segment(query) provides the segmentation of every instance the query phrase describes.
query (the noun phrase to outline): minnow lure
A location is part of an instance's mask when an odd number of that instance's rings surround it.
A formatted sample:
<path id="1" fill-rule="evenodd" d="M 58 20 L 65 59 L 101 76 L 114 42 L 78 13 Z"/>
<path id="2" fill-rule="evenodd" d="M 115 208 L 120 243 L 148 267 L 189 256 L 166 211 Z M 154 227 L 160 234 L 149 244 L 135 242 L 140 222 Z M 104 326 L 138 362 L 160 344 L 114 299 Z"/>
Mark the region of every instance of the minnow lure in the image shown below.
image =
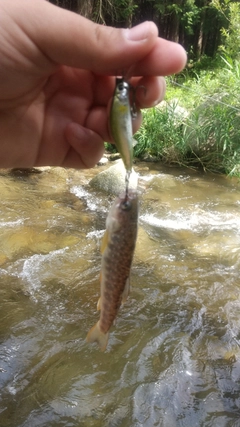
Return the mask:
<path id="1" fill-rule="evenodd" d="M 130 85 L 122 78 L 116 78 L 116 85 L 111 107 L 110 118 L 110 125 L 111 133 L 117 148 L 121 156 L 127 172 L 128 178 L 132 170 L 133 156 L 133 141 L 132 118 L 132 112 L 129 97 Z"/>

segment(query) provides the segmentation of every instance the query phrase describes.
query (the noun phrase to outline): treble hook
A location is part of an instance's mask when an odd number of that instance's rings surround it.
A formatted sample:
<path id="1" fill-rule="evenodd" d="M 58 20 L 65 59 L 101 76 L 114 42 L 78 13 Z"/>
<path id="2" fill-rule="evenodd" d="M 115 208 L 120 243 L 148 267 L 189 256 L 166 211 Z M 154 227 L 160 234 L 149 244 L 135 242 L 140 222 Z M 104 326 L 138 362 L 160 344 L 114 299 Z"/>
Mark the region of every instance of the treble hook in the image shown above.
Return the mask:
<path id="1" fill-rule="evenodd" d="M 146 87 L 143 85 L 139 85 L 135 87 L 131 85 L 130 88 L 130 89 L 132 92 L 132 101 L 131 112 L 132 118 L 133 120 L 137 118 L 136 98 L 136 94 L 138 89 L 144 89 L 144 93 L 146 96 Z"/>
<path id="2" fill-rule="evenodd" d="M 122 73 L 122 77 L 117 79 L 122 82 L 126 81 L 128 83 L 129 87 L 130 90 L 132 94 L 131 105 L 131 115 L 133 120 L 135 120 L 137 117 L 136 97 L 136 93 L 138 89 L 144 89 L 144 95 L 146 95 L 146 87 L 143 85 L 138 85 L 135 87 L 128 81 L 129 79 L 125 77 L 126 74 L 123 69 Z"/>

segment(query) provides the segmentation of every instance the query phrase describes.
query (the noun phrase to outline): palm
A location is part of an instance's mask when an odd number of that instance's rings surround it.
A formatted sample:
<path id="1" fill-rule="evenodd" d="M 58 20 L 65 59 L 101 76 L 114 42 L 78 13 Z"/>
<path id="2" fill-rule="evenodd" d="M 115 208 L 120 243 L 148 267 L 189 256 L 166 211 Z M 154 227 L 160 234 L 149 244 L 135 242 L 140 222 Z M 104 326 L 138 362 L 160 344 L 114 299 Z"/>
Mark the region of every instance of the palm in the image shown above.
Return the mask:
<path id="1" fill-rule="evenodd" d="M 103 140 L 109 141 L 108 124 L 108 107 L 114 88 L 114 78 L 107 75 L 119 75 L 123 70 L 127 70 L 127 76 L 144 76 L 133 78 L 133 84 L 145 86 L 146 91 L 137 91 L 137 102 L 139 107 L 150 107 L 164 95 L 165 83 L 153 76 L 170 74 L 181 69 L 185 62 L 185 54 L 173 44 L 157 38 L 157 27 L 152 23 L 147 23 L 130 30 L 117 29 L 97 25 L 76 14 L 71 13 L 41 0 L 14 2 L 0 1 L 0 167 L 31 167 L 35 165 L 59 165 L 73 167 L 91 167 L 97 162 L 103 151 Z M 136 131 L 140 123 L 136 119 L 134 126 Z"/>
<path id="2" fill-rule="evenodd" d="M 5 100 L 1 105 L 4 110 L 8 104 L 8 113 L 0 117 L 2 138 L 7 135 L 8 144 L 5 148 L 4 158 L 14 151 L 15 155 L 15 161 L 18 166 L 45 165 L 43 164 L 53 165 L 74 166 L 72 162 L 74 157 L 75 163 L 84 166 L 84 160 L 79 158 L 78 154 L 70 143 L 71 137 L 71 127 L 70 123 L 75 122 L 93 131 L 92 137 L 100 140 L 109 139 L 107 128 L 107 106 L 111 93 L 113 83 L 111 79 L 104 77 L 96 77 L 91 72 L 64 67 L 59 67 L 47 78 L 43 75 L 36 76 L 35 81 L 31 78 L 32 70 L 20 86 L 19 93 L 13 98 L 11 93 L 13 85 L 8 85 L 10 91 L 4 93 Z M 93 153 L 93 165 L 100 153 Z"/>

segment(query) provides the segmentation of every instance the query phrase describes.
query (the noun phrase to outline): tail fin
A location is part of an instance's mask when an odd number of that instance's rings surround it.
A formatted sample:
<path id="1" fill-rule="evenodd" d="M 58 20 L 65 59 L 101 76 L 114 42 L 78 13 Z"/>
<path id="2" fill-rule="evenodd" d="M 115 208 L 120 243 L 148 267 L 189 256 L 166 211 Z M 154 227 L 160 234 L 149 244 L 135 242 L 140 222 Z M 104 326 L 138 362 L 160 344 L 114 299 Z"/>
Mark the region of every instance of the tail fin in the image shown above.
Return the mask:
<path id="1" fill-rule="evenodd" d="M 99 325 L 99 320 L 90 330 L 87 335 L 86 340 L 86 341 L 91 343 L 96 342 L 97 342 L 101 350 L 102 351 L 104 351 L 106 349 L 108 341 L 109 334 L 108 331 L 105 335 L 103 332 L 101 332 Z"/>

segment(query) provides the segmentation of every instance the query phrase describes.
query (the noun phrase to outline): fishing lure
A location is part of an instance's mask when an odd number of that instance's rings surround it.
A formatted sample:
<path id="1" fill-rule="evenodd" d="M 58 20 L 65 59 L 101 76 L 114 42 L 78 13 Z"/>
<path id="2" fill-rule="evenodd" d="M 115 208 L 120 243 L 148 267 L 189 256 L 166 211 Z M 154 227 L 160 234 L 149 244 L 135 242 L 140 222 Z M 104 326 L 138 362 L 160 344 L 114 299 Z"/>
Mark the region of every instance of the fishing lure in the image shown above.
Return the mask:
<path id="1" fill-rule="evenodd" d="M 128 184 L 130 175 L 132 170 L 133 156 L 133 141 L 132 118 L 132 110 L 129 99 L 130 85 L 122 78 L 116 78 L 116 85 L 111 108 L 110 117 L 110 125 L 111 133 L 117 148 L 121 156 L 126 169 L 126 194 L 128 190 Z"/>

